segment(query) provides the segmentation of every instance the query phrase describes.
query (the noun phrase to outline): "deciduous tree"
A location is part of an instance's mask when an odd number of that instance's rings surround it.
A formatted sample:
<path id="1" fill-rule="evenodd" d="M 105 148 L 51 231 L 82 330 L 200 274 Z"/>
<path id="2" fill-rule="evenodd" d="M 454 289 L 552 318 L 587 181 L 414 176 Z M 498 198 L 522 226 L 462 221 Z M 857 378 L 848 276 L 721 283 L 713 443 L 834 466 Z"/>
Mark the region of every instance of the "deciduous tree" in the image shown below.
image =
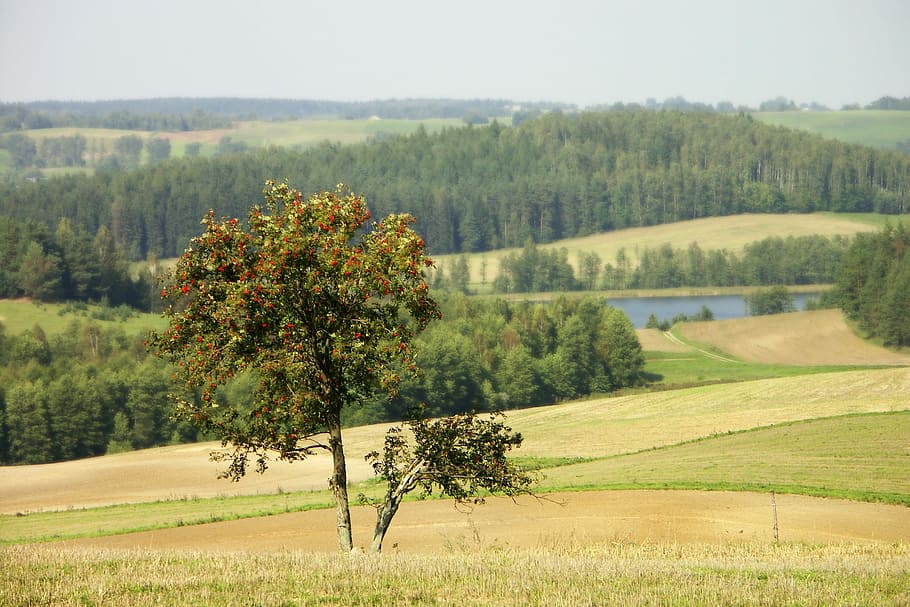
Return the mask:
<path id="1" fill-rule="evenodd" d="M 402 370 L 417 370 L 411 341 L 439 312 L 424 279 L 424 267 L 433 263 L 424 253 L 424 240 L 412 229 L 413 217 L 403 214 L 386 216 L 365 233 L 360 232 L 370 216 L 363 198 L 338 189 L 305 197 L 286 183 L 267 182 L 264 207 L 256 206 L 250 211 L 248 228 L 235 219 L 219 220 L 212 211 L 203 219 L 204 230 L 180 258 L 162 295 L 173 303 L 166 312 L 169 328 L 151 337 L 158 354 L 176 363 L 185 385 L 199 389 L 199 401 L 179 400 L 176 413 L 234 446 L 226 476 L 236 479 L 244 475 L 251 455 L 263 472 L 272 453 L 285 460 L 298 460 L 326 449 L 333 457 L 333 472 L 329 484 L 335 495 L 340 548 L 348 551 L 352 546 L 341 416 L 342 409 L 359 403 L 376 388 L 395 394 Z M 246 410 L 216 402 L 217 389 L 243 370 L 254 372 L 258 380 L 251 409 Z"/>
<path id="2" fill-rule="evenodd" d="M 387 482 L 387 490 L 383 500 L 376 503 L 377 517 L 371 548 L 371 552 L 379 552 L 386 533 L 403 497 L 412 490 L 420 488 L 426 496 L 436 491 L 461 503 L 480 503 L 484 501 L 483 492 L 494 492 L 512 496 L 529 492 L 534 477 L 507 460 L 508 451 L 521 445 L 522 437 L 503 423 L 501 413 L 484 416 L 470 413 L 429 421 L 419 414 L 406 423 L 414 440 L 411 444 L 401 426 L 391 428 L 386 434 L 383 452 L 372 452 L 366 456 L 377 475 Z"/>

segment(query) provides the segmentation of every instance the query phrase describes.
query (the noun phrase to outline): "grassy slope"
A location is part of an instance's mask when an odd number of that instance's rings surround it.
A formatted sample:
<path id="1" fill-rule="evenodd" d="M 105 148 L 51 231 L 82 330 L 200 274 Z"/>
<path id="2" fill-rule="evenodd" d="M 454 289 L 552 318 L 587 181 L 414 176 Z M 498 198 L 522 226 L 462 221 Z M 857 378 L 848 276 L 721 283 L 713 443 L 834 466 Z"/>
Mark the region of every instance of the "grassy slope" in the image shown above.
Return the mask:
<path id="1" fill-rule="evenodd" d="M 544 485 L 562 490 L 584 487 L 620 488 L 705 488 L 803 493 L 910 505 L 910 478 L 905 474 L 910 467 L 910 455 L 906 448 L 906 437 L 910 435 L 910 409 L 901 412 L 834 417 L 787 423 L 702 439 L 692 442 L 548 470 Z"/>
<path id="2" fill-rule="evenodd" d="M 909 428 L 905 394 L 910 393 L 910 369 L 881 369 L 746 382 L 570 403 L 510 412 L 508 422 L 526 438 L 519 454 L 526 462 L 547 466 L 545 487 L 609 486 L 620 481 L 625 486 L 652 486 L 760 488 L 771 482 L 781 490 L 905 503 L 910 491 L 905 473 L 907 454 L 899 447 Z M 37 514 L 0 517 L 0 542 L 114 533 L 120 531 L 298 510 L 331 501 L 330 494 L 322 491 L 208 500 L 193 499 Z M 383 426 L 349 430 L 351 457 L 381 443 Z M 170 476 L 158 453 L 154 471 L 133 473 L 161 484 L 162 500 L 173 493 Z M 746 432 L 754 428 L 849 414 L 883 412 L 889 415 L 844 417 L 790 426 L 788 430 L 774 429 Z M 51 467 L 33 467 L 35 490 L 18 482 L 17 491 L 42 491 L 42 471 Z M 370 482 L 353 487 L 352 494 L 377 492 L 378 488 Z M 854 479 L 851 470 L 875 471 L 862 479 Z M 787 468 L 806 471 L 803 477 L 780 473 Z M 181 467 L 180 450 L 173 450 L 172 466 Z M 70 476 L 77 478 L 79 462 L 69 462 Z M 92 475 L 85 476 L 81 491 L 91 490 Z M 869 449 L 857 451 L 855 439 L 860 436 Z M 590 460 L 573 466 L 561 466 L 567 459 Z M 310 464 L 296 464 L 302 476 Z M 711 476 L 700 477 L 705 468 L 713 471 Z M 767 455 L 770 468 L 760 464 Z"/>
<path id="3" fill-rule="evenodd" d="M 845 142 L 884 148 L 894 150 L 896 142 L 910 139 L 910 111 L 858 110 L 852 111 L 807 112 L 762 112 L 752 114 L 754 118 L 762 122 L 811 132 L 829 138 L 838 139 Z"/>

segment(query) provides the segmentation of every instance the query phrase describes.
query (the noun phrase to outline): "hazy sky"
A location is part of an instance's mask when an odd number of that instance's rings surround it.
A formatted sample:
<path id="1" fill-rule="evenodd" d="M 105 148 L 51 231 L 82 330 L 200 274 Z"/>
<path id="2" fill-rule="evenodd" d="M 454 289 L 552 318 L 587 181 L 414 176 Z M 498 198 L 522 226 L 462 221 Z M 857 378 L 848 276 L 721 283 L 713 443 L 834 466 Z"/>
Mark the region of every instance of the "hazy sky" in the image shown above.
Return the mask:
<path id="1" fill-rule="evenodd" d="M 0 0 L 0 101 L 120 99 L 124 98 L 228 96 L 355 100 L 418 97 L 495 98 L 562 101 L 585 105 L 683 96 L 690 101 L 754 105 L 779 95 L 798 102 L 818 101 L 835 109 L 852 102 L 864 104 L 885 95 L 910 97 L 910 0 L 679 0 L 525 1 L 297 0 Z"/>

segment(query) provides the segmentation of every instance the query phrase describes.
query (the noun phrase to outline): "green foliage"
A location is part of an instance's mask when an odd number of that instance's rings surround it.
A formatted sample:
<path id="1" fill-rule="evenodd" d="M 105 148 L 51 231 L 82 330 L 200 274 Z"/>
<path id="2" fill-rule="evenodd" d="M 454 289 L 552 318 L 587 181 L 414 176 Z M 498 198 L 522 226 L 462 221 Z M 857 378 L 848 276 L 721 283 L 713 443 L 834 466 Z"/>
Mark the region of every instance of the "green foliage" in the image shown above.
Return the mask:
<path id="1" fill-rule="evenodd" d="M 573 268 L 568 261 L 568 254 L 565 249 L 555 250 L 540 250 L 530 238 L 520 254 L 511 254 L 502 259 L 500 272 L 493 284 L 494 293 L 517 293 L 577 290 L 582 286 L 576 281 Z"/>
<path id="2" fill-rule="evenodd" d="M 45 463 L 100 455 L 110 451 L 167 445 L 177 426 L 168 416 L 171 371 L 164 363 L 146 357 L 140 343 L 127 337 L 119 326 L 104 326 L 92 320 L 72 319 L 64 331 L 48 336 L 39 325 L 15 335 L 1 333 L 0 380 L 4 386 L 0 399 L 5 403 L 6 413 L 0 416 L 0 464 Z M 194 432 L 184 436 L 184 440 L 196 440 Z"/>
<path id="3" fill-rule="evenodd" d="M 8 217 L 0 217 L 0 238 L 4 239 L 0 247 L 0 298 L 16 298 L 25 296 L 38 301 L 58 301 L 103 302 L 115 306 L 126 304 L 139 309 L 151 309 L 145 292 L 154 280 L 147 270 L 134 280 L 131 276 L 121 250 L 116 244 L 110 230 L 105 226 L 100 227 L 94 237 L 77 223 L 65 218 L 59 220 L 53 233 L 40 224 L 32 222 L 20 222 Z"/>
<path id="4" fill-rule="evenodd" d="M 17 133 L 13 133 L 2 139 L 2 146 L 10 152 L 14 167 L 21 169 L 33 165 L 37 156 L 37 149 L 35 141 L 25 135 Z"/>
<path id="5" fill-rule="evenodd" d="M 116 140 L 114 146 L 114 150 L 121 164 L 126 167 L 131 168 L 138 167 L 141 154 L 144 144 L 143 139 L 135 135 L 125 135 Z"/>
<path id="6" fill-rule="evenodd" d="M 87 143 L 86 138 L 79 134 L 71 136 L 47 137 L 40 140 L 36 165 L 43 167 L 80 167 L 85 165 L 85 154 Z"/>
<path id="7" fill-rule="evenodd" d="M 400 395 L 384 413 L 389 417 L 359 417 L 358 422 L 401 419 L 410 406 L 423 401 L 431 414 L 436 415 L 525 407 L 550 403 L 554 400 L 611 391 L 641 384 L 644 364 L 640 344 L 631 323 L 624 313 L 594 298 L 558 298 L 552 302 L 512 303 L 498 299 L 483 299 L 454 296 L 442 302 L 443 320 L 418 338 L 422 373 L 415 378 L 404 378 Z M 383 414 L 373 405 L 372 415 Z"/>
<path id="8" fill-rule="evenodd" d="M 793 298 L 785 286 L 779 285 L 766 289 L 760 289 L 744 297 L 744 299 L 750 316 L 755 316 L 777 314 L 796 311 Z"/>
<path id="9" fill-rule="evenodd" d="M 170 158 L 171 152 L 171 144 L 169 139 L 155 137 L 150 139 L 145 142 L 145 148 L 147 152 L 149 164 L 156 164 Z"/>
<path id="10" fill-rule="evenodd" d="M 847 253 L 837 278 L 836 289 L 832 297 L 844 310 L 848 317 L 859 322 L 860 326 L 872 336 L 879 336 L 887 346 L 910 346 L 910 311 L 907 304 L 910 299 L 910 257 L 907 253 L 910 248 L 910 232 L 902 221 L 897 227 L 887 226 L 879 233 L 858 235 Z"/>
<path id="11" fill-rule="evenodd" d="M 500 413 L 482 417 L 472 413 L 428 421 L 422 413 L 408 420 L 407 426 L 413 438 L 413 445 L 409 444 L 401 426 L 392 427 L 386 434 L 382 454 L 375 451 L 367 454 L 366 459 L 372 464 L 374 471 L 388 486 L 383 500 L 375 502 L 378 512 L 371 550 L 379 553 L 387 529 L 404 496 L 419 487 L 425 497 L 437 491 L 443 496 L 455 498 L 456 502 L 483 503 L 485 493 L 500 493 L 512 496 L 530 492 L 533 477 L 508 459 L 508 451 L 521 445 L 522 437 L 502 422 Z"/>
<path id="12" fill-rule="evenodd" d="M 423 242 L 408 226 L 414 220 L 404 215 L 388 216 L 357 242 L 353 241 L 370 215 L 361 197 L 326 191 L 306 199 L 286 184 L 269 183 L 266 189 L 266 208 L 252 208 L 248 232 L 237 219 L 218 221 L 211 212 L 204 220 L 205 230 L 180 259 L 162 296 L 174 302 L 165 312 L 171 322 L 168 330 L 153 335 L 152 343 L 158 354 L 178 364 L 180 378 L 189 387 L 201 389 L 201 403 L 183 402 L 177 414 L 219 434 L 239 449 L 230 473 L 242 476 L 248 452 L 256 454 L 264 467 L 265 449 L 276 449 L 282 458 L 297 459 L 311 452 L 301 441 L 336 424 L 343 407 L 358 402 L 376 386 L 395 394 L 400 377 L 392 362 L 413 366 L 411 343 L 415 334 L 439 314 L 422 277 L 422 266 L 431 262 L 423 257 Z M 259 383 L 255 390 L 254 411 L 245 413 L 216 403 L 216 389 L 246 369 L 256 370 Z M 410 312 L 413 322 L 402 322 L 398 312 Z"/>
<path id="13" fill-rule="evenodd" d="M 53 446 L 50 436 L 50 423 L 42 381 L 34 382 L 25 382 L 9 387 L 6 398 L 6 422 L 10 438 L 8 447 L 10 460 L 17 463 L 32 464 L 45 463 L 53 459 Z"/>
<path id="14" fill-rule="evenodd" d="M 695 241 L 686 249 L 674 249 L 668 243 L 655 249 L 646 247 L 641 250 L 639 267 L 632 271 L 626 287 L 644 289 L 714 286 L 737 286 L 744 285 L 767 286 L 779 284 L 797 285 L 834 283 L 840 262 L 850 244 L 846 238 L 815 235 L 798 237 L 770 237 L 748 244 L 740 254 L 723 249 L 704 252 Z M 612 266 L 607 272 L 615 274 Z"/>

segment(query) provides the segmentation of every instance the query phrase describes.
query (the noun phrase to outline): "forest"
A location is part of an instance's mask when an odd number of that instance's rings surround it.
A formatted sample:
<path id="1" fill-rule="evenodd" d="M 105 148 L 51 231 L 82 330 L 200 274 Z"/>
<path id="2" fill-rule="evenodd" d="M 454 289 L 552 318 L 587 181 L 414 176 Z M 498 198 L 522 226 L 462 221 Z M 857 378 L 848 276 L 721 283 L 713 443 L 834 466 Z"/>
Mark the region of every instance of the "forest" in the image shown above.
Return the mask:
<path id="1" fill-rule="evenodd" d="M 843 309 L 848 318 L 857 321 L 861 330 L 871 337 L 880 338 L 885 346 L 900 347 L 910 346 L 910 225 L 900 221 L 896 226 L 888 226 L 879 233 L 856 235 L 842 262 L 831 301 Z"/>
<path id="2" fill-rule="evenodd" d="M 244 218 L 250 203 L 258 198 L 265 178 L 290 178 L 306 192 L 335 187 L 339 180 L 366 197 L 376 216 L 405 210 L 414 214 L 433 254 L 468 252 L 523 246 L 528 239 L 540 243 L 617 229 L 739 213 L 832 211 L 901 214 L 907 212 L 910 181 L 910 156 L 894 151 L 882 151 L 762 124 L 745 115 L 642 111 L 545 115 L 513 128 L 494 122 L 487 126 L 452 128 L 431 135 L 425 132 L 346 146 L 327 144 L 303 151 L 273 148 L 206 158 L 163 161 L 154 166 L 0 186 L 0 215 L 46 223 L 52 231 L 63 217 L 93 235 L 104 224 L 128 260 L 176 257 L 194 234 L 200 218 L 211 208 L 220 215 Z"/>

